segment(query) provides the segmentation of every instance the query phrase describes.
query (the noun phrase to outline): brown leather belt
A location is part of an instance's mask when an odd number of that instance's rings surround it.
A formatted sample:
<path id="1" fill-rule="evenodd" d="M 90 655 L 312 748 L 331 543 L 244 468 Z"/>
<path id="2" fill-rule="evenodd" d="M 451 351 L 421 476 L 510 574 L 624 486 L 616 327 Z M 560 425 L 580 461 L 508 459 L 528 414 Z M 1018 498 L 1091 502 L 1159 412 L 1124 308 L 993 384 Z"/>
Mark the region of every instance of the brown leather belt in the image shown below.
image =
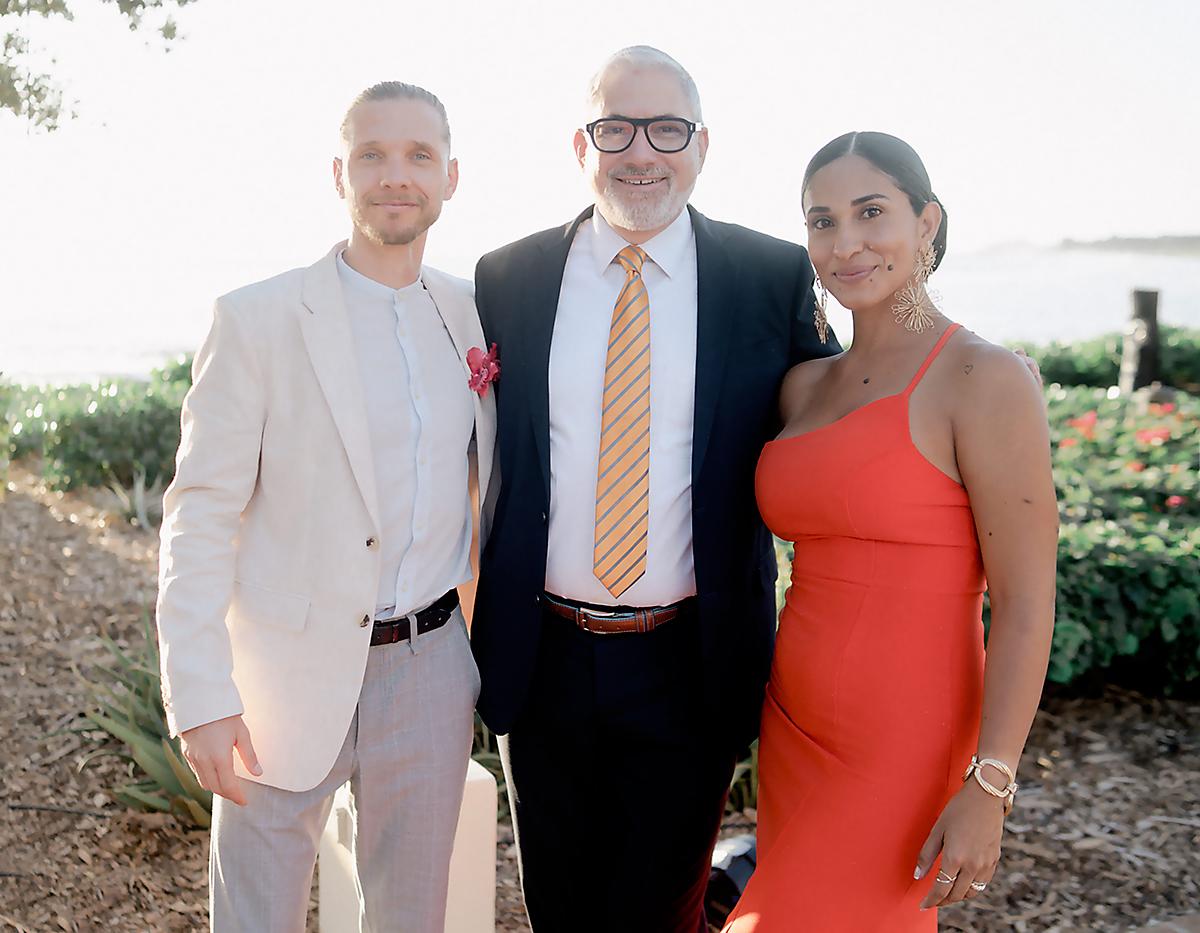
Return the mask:
<path id="1" fill-rule="evenodd" d="M 421 635 L 439 628 L 447 622 L 459 604 L 457 589 L 452 589 L 427 608 L 410 616 L 404 616 L 386 620 L 375 620 L 370 642 L 371 646 L 383 645 L 408 640 L 412 629 L 411 619 L 415 619 L 417 635 Z"/>
<path id="2" fill-rule="evenodd" d="M 695 598 L 690 597 L 669 606 L 625 609 L 610 611 L 589 608 L 546 592 L 542 598 L 543 605 L 553 614 L 574 623 L 580 629 L 595 634 L 616 634 L 638 632 L 648 632 L 674 619 L 693 605 Z"/>

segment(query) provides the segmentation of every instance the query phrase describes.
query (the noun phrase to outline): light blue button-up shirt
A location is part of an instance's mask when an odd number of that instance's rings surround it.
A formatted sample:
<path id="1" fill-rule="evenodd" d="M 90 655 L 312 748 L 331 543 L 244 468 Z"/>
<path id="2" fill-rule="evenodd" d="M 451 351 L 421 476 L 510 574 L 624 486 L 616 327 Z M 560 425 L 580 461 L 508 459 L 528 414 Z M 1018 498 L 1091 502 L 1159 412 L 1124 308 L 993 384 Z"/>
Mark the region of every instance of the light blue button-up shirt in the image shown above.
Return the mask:
<path id="1" fill-rule="evenodd" d="M 364 393 L 380 513 L 382 566 L 375 618 L 386 618 L 418 611 L 470 577 L 471 507 L 468 486 L 468 450 L 474 427 L 474 411 L 466 373 L 434 302 L 420 281 L 398 290 L 375 281 L 352 269 L 339 253 L 337 261 Z"/>

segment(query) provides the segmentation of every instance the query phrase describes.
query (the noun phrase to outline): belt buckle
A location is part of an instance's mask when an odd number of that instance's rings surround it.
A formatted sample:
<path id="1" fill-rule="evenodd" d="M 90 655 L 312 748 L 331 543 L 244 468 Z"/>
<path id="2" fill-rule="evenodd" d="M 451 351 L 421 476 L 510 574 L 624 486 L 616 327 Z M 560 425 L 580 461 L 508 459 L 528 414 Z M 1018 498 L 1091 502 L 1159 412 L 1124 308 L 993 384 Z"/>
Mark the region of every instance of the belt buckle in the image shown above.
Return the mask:
<path id="1" fill-rule="evenodd" d="M 590 616 L 598 620 L 612 620 L 628 618 L 634 618 L 633 614 L 628 612 L 585 609 L 578 610 L 583 618 Z M 607 636 L 625 634 L 625 632 L 610 630 L 601 630 L 586 626 L 584 630 L 596 635 Z"/>

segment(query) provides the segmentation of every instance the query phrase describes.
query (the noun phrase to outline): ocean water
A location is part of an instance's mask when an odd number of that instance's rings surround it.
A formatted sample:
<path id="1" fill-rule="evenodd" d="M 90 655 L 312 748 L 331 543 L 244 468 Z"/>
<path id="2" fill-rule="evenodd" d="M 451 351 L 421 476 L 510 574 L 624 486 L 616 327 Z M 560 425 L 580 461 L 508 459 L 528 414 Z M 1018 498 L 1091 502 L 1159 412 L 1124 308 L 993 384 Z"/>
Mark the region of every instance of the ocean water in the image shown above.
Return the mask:
<path id="1" fill-rule="evenodd" d="M 955 257 L 950 253 L 930 284 L 942 294 L 943 311 L 987 339 L 1000 342 L 1021 341 L 1035 342 L 1084 340 L 1107 332 L 1123 330 L 1132 314 L 1132 290 L 1147 289 L 1159 291 L 1158 317 L 1161 323 L 1200 329 L 1200 258 L 1086 250 L 1068 250 L 1013 247 Z"/>
<path id="2" fill-rule="evenodd" d="M 1132 315 L 1134 289 L 1159 291 L 1159 323 L 1200 329 L 1200 258 L 1087 250 L 1063 250 L 1016 245 L 957 256 L 951 250 L 929 286 L 940 295 L 939 307 L 949 316 L 986 339 L 1000 343 L 1042 344 L 1052 340 L 1079 341 L 1124 329 Z M 849 313 L 838 307 L 829 316 L 839 336 L 851 336 Z"/>
<path id="3" fill-rule="evenodd" d="M 1014 246 L 958 255 L 951 251 L 930 284 L 940 293 L 943 311 L 985 338 L 999 342 L 1042 343 L 1051 340 L 1080 340 L 1123 329 L 1131 314 L 1133 288 L 1148 288 L 1160 291 L 1159 318 L 1162 323 L 1200 328 L 1200 258 L 1143 254 Z M 115 299 L 111 311 L 64 323 L 0 309 L 0 374 L 15 382 L 58 382 L 87 380 L 99 375 L 142 375 L 176 355 L 196 349 L 209 322 L 207 313 L 142 313 L 118 307 Z M 842 338 L 851 336 L 848 313 L 834 306 L 829 316 Z M 207 308 L 213 295 L 195 296 L 194 307 Z M 104 295 L 96 295 L 97 304 L 104 306 Z"/>

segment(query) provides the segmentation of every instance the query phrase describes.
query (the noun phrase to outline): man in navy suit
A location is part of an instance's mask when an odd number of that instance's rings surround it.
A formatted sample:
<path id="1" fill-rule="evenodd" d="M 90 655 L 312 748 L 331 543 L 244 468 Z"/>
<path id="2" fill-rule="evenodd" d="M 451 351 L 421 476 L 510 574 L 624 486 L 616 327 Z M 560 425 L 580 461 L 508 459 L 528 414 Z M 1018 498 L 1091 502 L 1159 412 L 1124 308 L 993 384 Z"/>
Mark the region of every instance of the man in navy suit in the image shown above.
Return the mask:
<path id="1" fill-rule="evenodd" d="M 736 226 L 711 221 L 687 205 L 709 144 L 695 83 L 675 60 L 655 49 L 637 46 L 612 55 L 591 82 L 589 123 L 575 132 L 574 149 L 596 201 L 567 226 L 537 233 L 482 258 L 476 272 L 477 301 L 487 340 L 497 344 L 504 374 L 497 388 L 500 479 L 477 593 L 472 638 L 483 684 L 478 710 L 501 742 L 520 855 L 526 904 L 534 932 L 629 931 L 696 933 L 704 928 L 702 895 L 736 757 L 756 734 L 775 630 L 773 545 L 755 505 L 754 470 L 762 446 L 778 432 L 777 395 L 783 375 L 796 363 L 839 351 L 836 339 L 821 343 L 814 325 L 813 273 L 804 248 Z"/>

